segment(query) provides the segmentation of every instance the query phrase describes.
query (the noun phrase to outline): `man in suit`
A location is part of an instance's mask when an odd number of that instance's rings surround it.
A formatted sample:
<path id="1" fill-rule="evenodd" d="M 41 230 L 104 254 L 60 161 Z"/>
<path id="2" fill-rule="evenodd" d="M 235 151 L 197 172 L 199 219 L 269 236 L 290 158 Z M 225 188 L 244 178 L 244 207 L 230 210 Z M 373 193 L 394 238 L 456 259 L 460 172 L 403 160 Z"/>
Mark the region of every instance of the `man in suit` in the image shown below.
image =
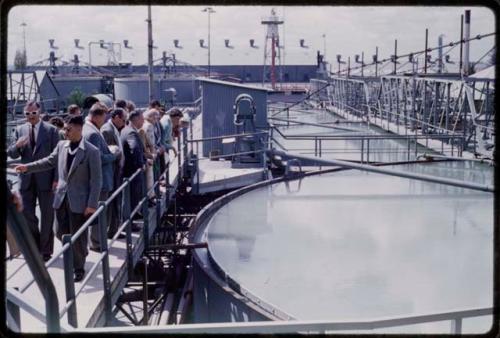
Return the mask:
<path id="1" fill-rule="evenodd" d="M 82 132 L 82 135 L 84 139 L 99 149 L 101 158 L 102 185 L 99 200 L 104 202 L 108 198 L 109 194 L 113 189 L 114 185 L 113 170 L 113 165 L 115 161 L 120 155 L 116 153 L 115 154 L 111 152 L 103 136 L 100 131 L 106 120 L 106 116 L 108 109 L 105 105 L 100 102 L 97 102 L 92 105 L 89 111 L 88 119 L 85 121 Z M 90 250 L 100 252 L 101 250 L 100 246 L 98 222 L 97 221 L 92 225 L 91 236 Z"/>
<path id="2" fill-rule="evenodd" d="M 123 148 L 120 136 L 120 131 L 124 128 L 125 124 L 126 112 L 121 108 L 116 108 L 110 111 L 110 119 L 101 128 L 101 132 L 108 146 L 113 153 L 117 154 L 117 158 L 113 165 L 114 189 L 110 192 L 111 194 L 122 184 L 123 170 L 125 159 L 123 152 Z M 108 225 L 109 223 L 108 237 L 112 238 L 115 234 L 121 222 L 121 199 L 117 196 L 111 203 L 108 213 Z M 122 238 L 125 236 L 121 234 L 118 238 Z"/>
<path id="3" fill-rule="evenodd" d="M 56 211 L 58 226 L 56 236 L 61 240 L 64 234 L 74 235 L 91 215 L 96 211 L 102 182 L 101 165 L 101 157 L 98 149 L 90 143 L 83 139 L 82 134 L 83 120 L 82 116 L 69 116 L 64 128 L 66 140 L 59 142 L 57 146 L 49 156 L 31 163 L 19 165 L 15 168 L 17 172 L 26 173 L 43 172 L 57 167 L 58 177 L 58 182 L 55 192 L 53 206 Z M 76 282 L 81 281 L 85 273 L 84 267 L 87 254 L 87 239 L 88 233 L 86 229 L 73 245 L 74 278 Z"/>
<path id="4" fill-rule="evenodd" d="M 121 141 L 123 145 L 123 151 L 125 158 L 123 173 L 123 177 L 131 177 L 137 170 L 145 167 L 146 161 L 144 153 L 144 146 L 139 135 L 139 129 L 141 129 L 144 123 L 142 112 L 136 110 L 129 113 L 129 123 L 121 132 Z M 130 192 L 130 210 L 132 211 L 143 197 L 143 183 L 144 175 L 140 174 L 135 179 L 131 181 Z M 137 214 L 135 218 L 139 217 Z"/>
<path id="5" fill-rule="evenodd" d="M 53 190 L 57 182 L 57 173 L 53 170 L 40 173 L 20 175 L 20 192 L 24 206 L 23 214 L 45 261 L 49 260 L 53 252 L 54 236 L 53 230 L 54 216 L 54 211 L 52 207 L 53 197 Z M 27 163 L 41 159 L 51 154 L 59 141 L 59 134 L 57 128 L 40 119 L 41 105 L 35 101 L 29 101 L 24 108 L 24 112 L 28 122 L 18 127 L 15 132 L 15 141 L 9 147 L 7 151 L 8 156 L 14 159 L 21 157 L 21 163 Z M 36 202 L 38 198 L 41 217 L 40 232 L 38 229 L 38 219 L 36 215 Z"/>
<path id="6" fill-rule="evenodd" d="M 160 122 L 160 111 L 164 109 L 158 100 L 154 100 L 150 102 L 149 107 L 150 110 L 153 109 L 158 112 L 158 117 L 153 124 L 154 126 L 154 140 L 155 146 L 157 150 L 159 161 L 154 161 L 154 180 L 157 180 L 161 174 L 165 169 L 165 149 L 164 144 L 165 140 L 164 131 Z"/>

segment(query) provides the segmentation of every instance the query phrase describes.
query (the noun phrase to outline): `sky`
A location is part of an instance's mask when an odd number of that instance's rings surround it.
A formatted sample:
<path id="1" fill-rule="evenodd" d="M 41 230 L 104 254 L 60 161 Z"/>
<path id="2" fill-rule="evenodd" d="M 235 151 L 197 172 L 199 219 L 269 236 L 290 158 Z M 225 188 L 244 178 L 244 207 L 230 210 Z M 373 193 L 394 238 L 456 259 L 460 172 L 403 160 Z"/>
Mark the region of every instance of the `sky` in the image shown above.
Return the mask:
<path id="1" fill-rule="evenodd" d="M 379 51 L 379 59 L 387 58 L 394 53 L 394 40 L 398 39 L 398 55 L 425 49 L 425 29 L 429 28 L 429 47 L 436 47 L 439 34 L 444 34 L 444 44 L 460 40 L 460 17 L 466 9 L 471 9 L 471 36 L 495 32 L 495 17 L 493 12 L 485 7 L 372 7 L 320 6 L 212 6 L 215 11 L 211 16 L 211 64 L 263 64 L 266 27 L 260 23 L 275 8 L 278 16 L 284 20 L 279 30 L 281 43 L 285 46 L 282 52 L 282 64 L 316 64 L 316 51 L 326 52 L 326 60 L 336 65 L 336 55 L 341 53 L 343 61 L 365 52 L 365 62 L 370 62 L 377 46 Z M 76 53 L 81 61 L 89 62 L 89 41 L 115 42 L 115 50 L 121 43 L 121 62 L 131 62 L 138 65 L 147 63 L 147 6 L 42 6 L 30 5 L 13 7 L 8 16 L 8 64 L 12 65 L 16 49 L 23 49 L 23 28 L 20 23 L 25 23 L 28 64 L 47 59 L 50 51 L 48 39 L 55 39 L 56 57 L 69 61 Z M 207 64 L 207 49 L 200 48 L 198 39 L 208 40 L 208 14 L 201 11 L 205 6 L 152 6 L 152 13 L 154 45 L 158 47 L 154 52 L 154 59 L 161 59 L 162 52 L 175 53 L 177 59 L 192 64 Z M 492 36 L 471 43 L 471 60 L 477 60 L 493 47 L 495 42 Z M 90 48 L 92 65 L 105 65 L 108 60 L 108 52 L 93 43 Z M 452 60 L 459 60 L 459 47 L 449 52 Z M 73 39 L 80 39 L 81 50 L 74 47 Z M 250 48 L 248 39 L 254 39 L 258 49 Z M 123 39 L 128 39 L 131 49 L 123 48 Z M 182 49 L 174 47 L 173 39 L 179 39 Z M 224 39 L 229 39 L 233 49 L 225 48 Z M 307 48 L 300 47 L 299 39 L 304 39 Z"/>

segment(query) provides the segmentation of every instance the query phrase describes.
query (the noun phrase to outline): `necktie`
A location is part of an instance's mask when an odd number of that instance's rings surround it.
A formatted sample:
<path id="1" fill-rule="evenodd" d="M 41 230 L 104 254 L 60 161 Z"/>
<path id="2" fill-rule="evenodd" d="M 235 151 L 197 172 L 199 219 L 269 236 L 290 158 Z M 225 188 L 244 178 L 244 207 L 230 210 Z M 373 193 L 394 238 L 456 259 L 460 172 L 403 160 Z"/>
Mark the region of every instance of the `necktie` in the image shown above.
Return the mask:
<path id="1" fill-rule="evenodd" d="M 30 142 L 31 142 L 30 144 L 32 149 L 34 149 L 36 144 L 35 140 L 35 136 L 34 127 L 32 124 L 31 129 L 31 133 Z"/>

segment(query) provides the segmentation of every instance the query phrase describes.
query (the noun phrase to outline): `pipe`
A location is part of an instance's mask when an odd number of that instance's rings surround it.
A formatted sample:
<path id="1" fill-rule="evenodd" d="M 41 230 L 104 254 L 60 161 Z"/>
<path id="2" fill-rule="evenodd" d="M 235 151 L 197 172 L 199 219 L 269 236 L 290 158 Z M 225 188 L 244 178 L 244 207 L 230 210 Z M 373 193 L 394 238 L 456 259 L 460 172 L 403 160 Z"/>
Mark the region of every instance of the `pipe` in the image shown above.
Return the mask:
<path id="1" fill-rule="evenodd" d="M 394 65 L 393 74 L 396 74 L 397 58 L 397 39 L 395 40 L 394 51 Z"/>
<path id="2" fill-rule="evenodd" d="M 443 34 L 440 34 L 438 38 L 438 48 L 439 46 L 438 53 L 438 63 L 439 61 L 438 68 L 438 73 L 442 73 L 443 71 Z"/>
<path id="3" fill-rule="evenodd" d="M 370 166 L 371 165 L 358 164 L 346 161 L 338 160 L 328 160 L 292 154 L 277 150 L 272 150 L 267 152 L 269 156 L 278 155 L 284 157 L 295 158 L 306 161 L 314 161 L 322 165 L 332 165 L 361 170 L 394 176 L 424 181 L 429 182 L 449 185 L 458 187 L 487 192 L 494 192 L 494 188 L 492 186 L 466 182 L 452 179 L 437 177 L 422 174 L 412 173 L 390 169 Z"/>
<path id="4" fill-rule="evenodd" d="M 464 65 L 463 63 L 464 70 L 463 72 L 465 76 L 469 76 L 469 48 L 470 44 L 469 40 L 470 36 L 470 10 L 466 10 L 465 13 L 465 36 L 464 36 L 466 43 L 465 41 L 464 50 Z"/>
<path id="5" fill-rule="evenodd" d="M 486 163 L 492 165 L 493 165 L 494 162 L 490 159 L 473 158 L 469 158 L 457 157 L 434 154 L 433 154 L 424 153 L 417 156 L 417 159 L 422 158 L 424 158 L 432 160 L 436 158 L 437 159 L 443 159 L 459 161 L 469 161 L 473 162 Z"/>
<path id="6" fill-rule="evenodd" d="M 463 76 L 463 52 L 464 36 L 463 27 L 464 19 L 464 15 L 461 15 L 460 35 L 460 48 L 459 67 L 459 71 L 461 76 Z"/>

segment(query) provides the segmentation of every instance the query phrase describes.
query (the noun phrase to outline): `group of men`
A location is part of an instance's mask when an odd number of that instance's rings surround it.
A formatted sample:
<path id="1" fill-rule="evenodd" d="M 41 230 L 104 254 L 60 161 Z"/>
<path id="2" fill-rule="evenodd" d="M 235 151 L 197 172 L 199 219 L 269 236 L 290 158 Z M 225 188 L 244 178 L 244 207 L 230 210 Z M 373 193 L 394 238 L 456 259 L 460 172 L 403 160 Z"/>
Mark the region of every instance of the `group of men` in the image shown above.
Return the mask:
<path id="1" fill-rule="evenodd" d="M 27 122 L 16 129 L 13 142 L 8 148 L 8 156 L 14 159 L 21 157 L 21 164 L 14 168 L 20 175 L 19 191 L 24 207 L 22 211 L 44 261 L 51 259 L 54 248 L 54 222 L 56 226 L 55 236 L 60 240 L 64 234 L 74 235 L 98 207 L 99 201 L 105 201 L 121 184 L 124 178 L 130 177 L 139 169 L 145 169 L 148 191 L 165 169 L 168 158 L 168 150 L 172 149 L 177 154 L 173 143 L 183 115 L 179 109 L 173 108 L 166 112 L 158 101 L 153 101 L 145 111 L 136 109 L 132 101 L 116 100 L 112 109 L 100 102 L 93 103 L 85 119 L 78 106 L 70 106 L 62 128 L 58 129 L 54 124 L 41 120 L 41 105 L 35 101 L 28 102 L 24 109 Z M 90 244 L 86 230 L 73 244 L 74 281 L 81 281 L 85 274 L 85 262 L 88 250 L 101 251 L 99 231 L 96 221 L 91 225 Z M 108 238 L 125 236 L 116 233 L 121 222 L 121 199 L 115 198 L 109 207 L 107 215 L 107 232 Z M 139 175 L 130 183 L 130 211 L 136 207 L 143 195 L 143 176 Z M 39 229 L 35 208 L 38 199 L 41 220 Z M 158 195 L 149 194 L 149 206 L 157 202 Z M 139 231 L 140 227 L 134 224 L 131 231 Z M 142 217 L 136 213 L 136 218 Z"/>

